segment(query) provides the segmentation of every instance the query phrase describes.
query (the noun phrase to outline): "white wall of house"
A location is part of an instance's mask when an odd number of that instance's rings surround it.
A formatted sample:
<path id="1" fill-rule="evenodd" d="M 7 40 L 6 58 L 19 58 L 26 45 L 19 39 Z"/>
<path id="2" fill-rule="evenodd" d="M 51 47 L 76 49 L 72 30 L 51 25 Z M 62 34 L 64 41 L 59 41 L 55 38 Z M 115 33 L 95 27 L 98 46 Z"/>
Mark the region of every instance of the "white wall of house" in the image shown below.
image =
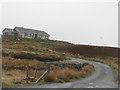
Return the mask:
<path id="1" fill-rule="evenodd" d="M 41 33 L 35 32 L 28 32 L 22 31 L 22 33 L 20 30 L 16 31 L 16 34 L 17 32 L 19 36 L 23 38 L 38 38 L 45 39 L 49 39 L 49 37 L 45 35 L 41 35 Z M 3 35 L 7 36 L 8 35 L 15 35 L 15 32 L 13 31 L 5 31 L 4 30 Z"/>
<path id="2" fill-rule="evenodd" d="M 23 32 L 21 33 L 22 38 L 35 38 L 35 37 L 37 38 L 41 38 L 41 39 L 48 39 L 49 37 L 41 35 L 39 33 L 26 33 L 26 32 Z M 36 34 L 37 34 L 37 37 L 36 37 Z"/>
<path id="3" fill-rule="evenodd" d="M 14 32 L 10 31 L 8 32 L 3 32 L 3 35 L 14 35 Z"/>

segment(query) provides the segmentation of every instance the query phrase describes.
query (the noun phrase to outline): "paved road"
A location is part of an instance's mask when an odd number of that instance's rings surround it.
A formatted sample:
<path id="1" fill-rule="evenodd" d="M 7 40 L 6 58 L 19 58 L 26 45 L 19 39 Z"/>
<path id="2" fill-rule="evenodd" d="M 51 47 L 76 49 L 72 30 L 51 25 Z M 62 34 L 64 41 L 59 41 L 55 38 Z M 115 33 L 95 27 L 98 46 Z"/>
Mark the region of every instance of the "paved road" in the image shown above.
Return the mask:
<path id="1" fill-rule="evenodd" d="M 62 83 L 56 83 L 43 85 L 27 86 L 23 88 L 118 88 L 118 85 L 115 83 L 114 72 L 109 66 L 104 64 L 92 61 L 88 61 L 80 59 L 72 59 L 71 62 L 78 62 L 82 63 L 86 62 L 90 63 L 94 65 L 95 71 L 92 75 L 84 79 L 75 81 L 74 82 Z"/>

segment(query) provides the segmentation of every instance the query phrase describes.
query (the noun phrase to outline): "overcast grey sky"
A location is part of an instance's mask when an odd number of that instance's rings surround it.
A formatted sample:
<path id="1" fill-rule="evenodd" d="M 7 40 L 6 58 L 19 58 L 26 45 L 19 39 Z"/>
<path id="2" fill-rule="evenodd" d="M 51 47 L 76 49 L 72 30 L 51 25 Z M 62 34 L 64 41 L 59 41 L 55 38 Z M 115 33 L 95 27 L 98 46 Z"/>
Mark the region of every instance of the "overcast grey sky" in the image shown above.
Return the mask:
<path id="1" fill-rule="evenodd" d="M 71 42 L 79 44 L 95 45 L 108 46 L 118 46 L 118 14 L 117 10 L 118 10 L 117 2 L 61 2 L 57 3 L 53 2 L 41 2 L 37 3 L 33 2 L 32 3 L 26 2 L 21 2 L 17 3 L 13 2 L 10 2 L 6 3 L 2 3 L 2 27 L 1 32 L 4 28 L 8 27 L 9 28 L 14 28 L 15 26 L 19 26 L 23 27 L 43 30 L 49 33 L 50 34 L 52 39 L 62 40 Z"/>

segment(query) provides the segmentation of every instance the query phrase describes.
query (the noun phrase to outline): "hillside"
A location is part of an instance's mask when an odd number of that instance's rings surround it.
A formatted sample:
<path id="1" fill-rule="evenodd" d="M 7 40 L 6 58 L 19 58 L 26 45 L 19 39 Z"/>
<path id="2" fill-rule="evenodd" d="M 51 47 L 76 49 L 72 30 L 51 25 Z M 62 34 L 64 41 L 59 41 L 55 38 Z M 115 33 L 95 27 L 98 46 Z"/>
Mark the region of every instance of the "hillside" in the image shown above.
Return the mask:
<path id="1" fill-rule="evenodd" d="M 53 40 L 49 40 L 33 39 L 24 39 L 26 38 L 18 40 L 3 39 L 3 44 L 6 44 L 2 46 L 4 47 L 2 48 L 9 48 L 16 49 L 23 48 L 21 49 L 26 50 L 28 48 L 30 50 L 32 50 L 32 48 L 34 49 L 38 49 L 37 52 L 46 53 L 47 53 L 53 50 L 53 51 L 65 53 L 71 53 L 71 54 L 83 56 L 88 57 L 118 57 L 118 48 L 110 47 L 95 46 L 85 45 L 77 45 L 70 43 L 61 41 Z M 43 49 L 45 49 L 45 48 L 49 49 L 48 51 Z M 42 48 L 43 50 L 40 49 Z M 14 42 L 16 43 L 13 43 Z"/>
<path id="2" fill-rule="evenodd" d="M 67 46 L 63 46 L 58 48 L 54 48 L 54 50 L 64 52 L 68 52 L 75 55 L 79 55 L 87 57 L 118 57 L 118 48 L 110 47 L 95 46 L 83 45 L 69 45 Z"/>
<path id="3" fill-rule="evenodd" d="M 118 48 L 94 46 L 82 45 L 76 45 L 68 42 L 53 40 L 34 39 L 22 38 L 18 39 L 13 37 L 7 37 L 2 39 L 2 46 L 3 50 L 2 54 L 3 64 L 2 64 L 4 76 L 3 74 L 3 81 L 4 79 L 3 86 L 6 87 L 10 87 L 22 86 L 26 83 L 20 80 L 28 76 L 33 77 L 35 77 L 33 79 L 35 80 L 49 67 L 49 62 L 60 61 L 69 60 L 70 58 L 68 57 L 73 57 L 82 58 L 88 60 L 96 61 L 110 65 L 116 72 L 116 77 L 117 79 L 118 71 L 118 61 L 117 57 L 118 53 L 117 54 Z M 49 74 L 44 78 L 43 79 L 39 84 L 42 84 L 48 82 L 64 82 L 72 80 L 70 79 L 82 78 L 88 76 L 93 70 L 93 66 L 90 65 L 85 63 L 77 65 L 78 64 L 71 63 L 73 64 L 66 63 L 62 65 L 60 63 L 56 65 L 55 64 L 51 64 L 50 66 L 51 70 Z M 80 70 L 79 72 L 75 70 L 79 68 Z M 70 77 L 68 79 L 67 76 L 66 75 L 68 75 L 70 75 Z M 70 73 L 71 72 L 75 73 L 71 75 Z M 26 75 L 26 71 L 28 74 L 30 75 Z M 58 73 L 55 75 L 56 71 Z M 8 80 L 7 78 L 12 78 Z M 117 81 L 120 81 L 120 78 L 118 78 L 119 80 Z M 30 83 L 32 83 L 31 80 Z M 15 83 L 20 83 L 18 84 Z M 85 64 L 85 68 L 84 66 Z M 12 86 L 11 84 L 12 82 Z"/>
<path id="4" fill-rule="evenodd" d="M 27 85 L 33 84 L 32 85 L 38 84 L 42 84 L 46 83 L 53 82 L 59 83 L 68 82 L 72 80 L 77 79 L 84 78 L 91 74 L 94 70 L 94 66 L 88 63 L 77 63 L 69 62 L 65 61 L 71 59 L 69 58 L 70 54 L 66 54 L 53 50 L 54 47 L 61 47 L 65 45 L 71 45 L 70 43 L 50 40 L 32 39 L 27 39 L 23 38 L 19 39 L 11 37 L 5 37 L 7 38 L 3 38 L 2 46 L 2 67 L 3 73 L 2 77 L 3 83 L 3 87 L 15 87 Z M 42 78 L 43 79 L 37 82 L 39 83 L 35 83 L 39 78 L 42 75 L 46 72 L 47 70 L 47 74 Z M 62 63 L 58 62 L 61 61 Z M 57 61 L 56 62 L 56 63 L 53 62 Z"/>

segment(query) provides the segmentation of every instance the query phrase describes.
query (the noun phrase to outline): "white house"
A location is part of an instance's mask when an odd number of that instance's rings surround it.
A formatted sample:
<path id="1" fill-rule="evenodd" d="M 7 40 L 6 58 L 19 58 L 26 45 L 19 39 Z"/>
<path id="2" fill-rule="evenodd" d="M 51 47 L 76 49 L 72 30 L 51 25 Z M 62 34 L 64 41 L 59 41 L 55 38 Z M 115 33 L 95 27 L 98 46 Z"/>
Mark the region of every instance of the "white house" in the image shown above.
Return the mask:
<path id="1" fill-rule="evenodd" d="M 20 27 L 15 27 L 14 29 L 6 28 L 2 31 L 4 37 L 5 36 L 15 36 L 16 35 L 23 38 L 38 38 L 45 39 L 49 39 L 50 35 L 43 31 L 32 29 Z"/>

